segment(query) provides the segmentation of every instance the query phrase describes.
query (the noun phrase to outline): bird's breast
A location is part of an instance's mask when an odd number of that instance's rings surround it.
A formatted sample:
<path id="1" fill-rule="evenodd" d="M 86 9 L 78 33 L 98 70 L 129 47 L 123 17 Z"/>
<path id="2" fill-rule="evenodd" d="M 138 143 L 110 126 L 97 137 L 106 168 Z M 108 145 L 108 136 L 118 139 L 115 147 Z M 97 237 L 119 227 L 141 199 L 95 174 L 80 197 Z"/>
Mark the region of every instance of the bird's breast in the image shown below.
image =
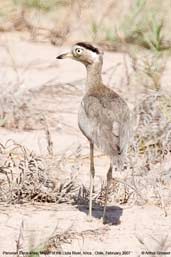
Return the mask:
<path id="1" fill-rule="evenodd" d="M 78 115 L 78 124 L 81 131 L 88 140 L 93 142 L 93 135 L 94 129 L 96 126 L 95 122 L 91 119 L 90 119 L 86 113 L 85 109 L 84 108 L 84 104 L 82 101 L 81 103 Z"/>

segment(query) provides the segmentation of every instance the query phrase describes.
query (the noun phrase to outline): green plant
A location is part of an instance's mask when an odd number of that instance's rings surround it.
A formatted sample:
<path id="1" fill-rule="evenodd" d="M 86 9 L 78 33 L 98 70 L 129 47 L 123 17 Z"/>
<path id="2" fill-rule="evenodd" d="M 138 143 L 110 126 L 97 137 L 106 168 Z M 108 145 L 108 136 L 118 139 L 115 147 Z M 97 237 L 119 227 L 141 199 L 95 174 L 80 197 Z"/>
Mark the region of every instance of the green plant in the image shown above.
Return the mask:
<path id="1" fill-rule="evenodd" d="M 56 6 L 58 1 L 56 0 L 47 0 L 49 1 L 45 0 L 13 0 L 13 3 L 17 5 L 23 5 L 30 8 L 40 9 L 44 11 L 49 11 Z"/>
<path id="2" fill-rule="evenodd" d="M 129 14 L 124 18 L 124 20 L 121 25 L 120 29 L 124 32 L 126 38 L 127 37 L 135 37 L 140 34 L 144 30 L 145 26 L 145 23 L 146 21 L 143 16 L 142 18 L 142 13 L 144 9 L 146 2 L 146 0 L 137 0 L 133 6 L 132 7 Z"/>
<path id="3" fill-rule="evenodd" d="M 121 30 L 124 35 L 124 38 L 126 42 L 136 44 L 152 50 L 159 51 L 163 50 L 169 47 L 164 45 L 163 34 L 163 30 L 164 26 L 163 19 L 160 19 L 160 16 L 157 8 L 156 10 L 151 7 L 149 8 L 147 5 L 147 1 L 145 0 L 137 0 L 130 10 L 129 14 L 125 17 L 123 22 L 119 29 Z"/>
<path id="4" fill-rule="evenodd" d="M 163 27 L 163 20 L 157 19 L 155 14 L 153 14 L 150 20 L 149 25 L 150 30 L 149 31 L 147 34 L 148 35 L 144 35 L 144 39 L 151 49 L 157 50 L 158 51 L 162 50 L 163 46 L 162 47 L 163 37 L 162 33 Z"/>
<path id="5" fill-rule="evenodd" d="M 110 42 L 114 42 L 116 40 L 116 36 L 115 31 L 110 29 L 111 28 L 106 28 L 105 30 L 104 28 L 105 34 L 105 40 L 109 41 Z"/>
<path id="6" fill-rule="evenodd" d="M 99 30 L 97 22 L 94 20 L 91 22 L 91 31 L 93 38 L 93 40 L 95 40 L 97 36 Z"/>

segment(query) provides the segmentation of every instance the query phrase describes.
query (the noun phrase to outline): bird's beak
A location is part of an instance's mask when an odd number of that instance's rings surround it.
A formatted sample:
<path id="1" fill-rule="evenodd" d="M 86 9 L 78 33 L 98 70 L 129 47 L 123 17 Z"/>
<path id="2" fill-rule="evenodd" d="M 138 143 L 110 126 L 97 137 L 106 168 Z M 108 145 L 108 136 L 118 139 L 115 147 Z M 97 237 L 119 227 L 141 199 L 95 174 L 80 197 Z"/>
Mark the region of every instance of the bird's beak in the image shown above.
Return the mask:
<path id="1" fill-rule="evenodd" d="M 69 53 L 65 53 L 60 55 L 55 58 L 57 59 L 62 59 L 69 58 L 73 58 L 73 56 L 71 52 L 67 52 Z"/>

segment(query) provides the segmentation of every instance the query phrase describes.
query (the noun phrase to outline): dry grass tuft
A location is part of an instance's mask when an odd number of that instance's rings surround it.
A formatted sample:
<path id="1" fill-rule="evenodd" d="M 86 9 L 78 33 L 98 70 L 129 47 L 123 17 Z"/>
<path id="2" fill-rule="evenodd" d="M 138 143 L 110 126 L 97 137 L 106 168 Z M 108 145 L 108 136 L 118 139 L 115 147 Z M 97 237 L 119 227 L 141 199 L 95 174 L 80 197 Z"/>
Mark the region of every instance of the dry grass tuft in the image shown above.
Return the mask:
<path id="1" fill-rule="evenodd" d="M 129 183 L 133 184 L 137 188 L 141 195 L 145 196 L 146 200 L 150 202 L 161 206 L 166 214 L 165 206 L 170 204 L 170 195 L 171 175 L 170 177 L 171 165 L 170 159 L 171 157 L 170 131 L 171 126 L 170 119 L 168 119 L 163 110 L 165 105 L 168 105 L 165 96 L 155 93 L 144 99 L 138 107 L 136 111 L 139 118 L 139 122 L 133 138 L 133 143 L 130 149 L 129 155 L 130 159 L 130 166 L 128 172 Z M 169 106 L 167 106 L 167 116 L 169 111 L 171 115 L 171 109 L 168 111 Z"/>
<path id="2" fill-rule="evenodd" d="M 82 244 L 84 244 L 85 237 L 86 238 L 90 238 L 94 239 L 94 237 L 101 239 L 106 233 L 109 229 L 110 228 L 104 227 L 101 228 L 89 230 L 83 230 L 82 232 L 78 232 L 72 231 L 72 228 L 65 230 L 67 231 L 59 232 L 55 232 L 48 241 L 45 247 L 44 251 L 49 252 L 47 251 L 59 250 L 59 251 L 63 250 L 63 245 L 68 244 L 72 244 L 72 241 L 76 239 L 82 241 Z"/>
<path id="3" fill-rule="evenodd" d="M 1 158 L 0 165 L 0 199 L 2 202 L 13 203 L 11 204 L 30 202 L 54 202 L 58 203 L 65 202 L 72 202 L 74 198 L 76 187 L 75 183 L 72 179 L 66 180 L 61 182 L 53 180 L 49 175 L 48 170 L 48 159 L 43 158 L 39 157 L 32 153 L 22 146 L 17 144 L 11 140 L 10 140 L 4 145 L 1 144 L 0 153 Z"/>

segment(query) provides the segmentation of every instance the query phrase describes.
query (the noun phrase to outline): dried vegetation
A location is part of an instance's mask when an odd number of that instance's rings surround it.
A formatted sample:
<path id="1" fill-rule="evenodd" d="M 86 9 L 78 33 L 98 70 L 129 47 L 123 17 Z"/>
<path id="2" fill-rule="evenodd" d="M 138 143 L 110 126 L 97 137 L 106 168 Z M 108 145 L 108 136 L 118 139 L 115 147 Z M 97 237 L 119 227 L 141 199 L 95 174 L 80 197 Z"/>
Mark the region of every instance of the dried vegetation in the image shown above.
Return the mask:
<path id="1" fill-rule="evenodd" d="M 58 203 L 67 202 L 72 202 L 74 199 L 76 188 L 75 182 L 71 180 L 60 181 L 60 178 L 56 179 L 50 177 L 50 172 L 49 167 L 52 169 L 57 167 L 48 164 L 48 162 L 53 163 L 52 157 L 48 159 L 47 158 L 39 157 L 27 150 L 22 146 L 17 144 L 11 140 L 10 140 L 4 145 L 1 144 L 0 154 L 1 158 L 0 169 L 0 200 L 9 204 L 23 203 L 30 202 L 54 202 Z M 59 176 L 59 170 L 58 173 Z"/>
<path id="2" fill-rule="evenodd" d="M 50 173 L 49 168 L 61 171 L 61 164 L 64 172 L 68 158 L 73 157 L 75 163 L 79 161 L 80 155 L 78 149 L 71 151 L 71 157 L 63 155 L 60 158 L 53 155 L 53 142 L 50 130 L 58 127 L 58 119 L 57 114 L 58 102 L 63 94 L 73 97 L 80 96 L 81 92 L 77 86 L 77 82 L 59 86 L 53 81 L 48 82 L 36 91 L 23 92 L 17 85 L 17 80 L 12 87 L 1 96 L 1 127 L 5 127 L 11 129 L 44 129 L 47 141 L 47 148 L 49 156 L 43 156 L 39 157 L 13 142 L 8 141 L 6 145 L 1 145 L 1 173 L 2 177 L 1 184 L 1 201 L 5 201 L 9 203 L 19 203 L 31 201 L 48 202 L 74 202 L 80 204 L 87 204 L 88 200 L 89 190 L 78 183 L 77 179 L 69 178 L 60 185 L 59 180 L 57 186 L 52 178 L 48 177 Z M 111 187 L 110 198 L 111 203 L 116 201 L 121 204 L 130 203 L 142 204 L 149 202 L 159 205 L 163 208 L 166 216 L 166 206 L 170 204 L 170 190 L 171 178 L 170 173 L 171 167 L 170 162 L 171 148 L 170 139 L 171 117 L 170 98 L 162 94 L 160 88 L 162 75 L 165 68 L 166 59 L 160 55 L 154 54 L 146 54 L 137 57 L 130 52 L 133 72 L 128 79 L 128 87 L 132 87 L 136 89 L 137 85 L 144 87 L 144 99 L 139 102 L 134 109 L 132 115 L 137 124 L 133 132 L 132 142 L 130 146 L 127 165 L 124 170 L 115 178 Z M 98 205 L 103 205 L 104 201 L 105 185 L 105 181 L 95 190 L 94 197 L 94 202 Z M 17 73 L 17 67 L 14 60 L 13 68 Z M 51 101 L 51 107 L 47 104 Z"/>
<path id="3" fill-rule="evenodd" d="M 14 1 L 6 0 L 1 2 L 0 23 L 0 31 L 5 32 L 12 32 L 17 31 L 26 33 L 30 39 L 37 41 L 50 42 L 55 45 L 60 45 L 69 40 L 75 38 L 75 34 L 79 33 L 82 38 L 95 41 L 110 50 L 118 50 L 127 49 L 123 46 L 126 44 L 136 46 L 160 52 L 171 48 L 171 39 L 169 33 L 170 29 L 168 25 L 170 23 L 169 10 L 170 6 L 169 0 L 165 1 L 166 3 L 162 5 L 159 0 L 155 1 L 138 0 L 126 3 L 124 1 L 116 2 L 112 0 L 105 4 L 103 10 L 100 8 L 98 1 L 93 1 L 88 0 L 84 1 L 80 0 L 76 1 L 67 0 L 63 1 L 59 0 L 44 1 L 34 0 L 23 1 L 13 0 Z M 82 29 L 79 28 L 79 24 L 82 24 Z M 97 16 L 96 10 L 98 13 L 99 7 L 100 11 Z M 119 15 L 121 11 L 124 15 Z M 117 16 L 117 20 L 113 19 Z"/>
<path id="4" fill-rule="evenodd" d="M 138 0 L 129 8 L 130 12 L 125 16 L 125 20 L 120 23 L 117 28 L 106 26 L 106 15 L 115 6 L 110 3 L 99 20 L 92 20 L 89 26 L 90 33 L 93 39 L 108 50 L 125 50 L 132 61 L 131 66 L 133 71 L 131 75 L 127 73 L 127 86 L 136 89 L 140 84 L 144 89 L 144 97 L 135 107 L 132 114 L 136 124 L 131 141 L 127 162 L 123 170 L 115 173 L 109 194 L 109 202 L 112 206 L 115 202 L 129 205 L 150 203 L 161 207 L 165 216 L 167 216 L 167 208 L 171 203 L 171 109 L 171 97 L 163 94 L 161 90 L 161 79 L 169 55 L 159 55 L 162 51 L 170 48 L 170 38 L 166 38 L 166 33 L 165 29 L 166 23 L 163 19 L 157 19 L 156 13 L 146 13 L 147 7 L 147 0 Z M 81 92 L 75 81 L 68 85 L 56 84 L 55 79 L 44 84 L 36 91 L 22 91 L 23 81 L 20 76 L 17 66 L 8 46 L 4 45 L 6 51 L 10 57 L 12 69 L 16 75 L 16 80 L 12 83 L 8 81 L 0 85 L 2 92 L 0 100 L 0 126 L 9 129 L 32 130 L 44 129 L 47 140 L 47 156 L 38 156 L 10 139 L 4 144 L 0 143 L 0 201 L 9 204 L 14 204 L 30 202 L 67 203 L 81 205 L 87 205 L 89 198 L 89 188 L 80 184 L 77 176 L 69 176 L 64 179 L 60 177 L 65 171 L 67 163 L 70 157 L 76 163 L 81 160 L 80 149 L 72 150 L 70 156 L 65 153 L 59 157 L 54 154 L 53 147 L 53 141 L 50 130 L 58 127 L 58 119 L 56 113 L 61 111 L 59 105 L 61 96 L 65 94 L 73 97 L 80 96 Z M 41 25 L 30 19 L 32 12 L 38 11 L 42 14 L 52 11 L 53 1 L 48 1 L 47 5 L 41 5 L 41 1 L 24 1 L 20 6 L 19 1 L 15 2 L 8 16 L 4 15 L 5 22 L 0 23 L 0 32 L 8 32 L 17 31 L 28 32 L 30 39 L 46 42 L 50 40 L 51 44 L 60 45 L 72 34 L 71 21 L 64 18 L 59 28 L 54 22 L 50 29 Z M 61 249 L 63 243 L 71 243 L 73 238 L 81 238 L 85 236 L 96 236 L 105 231 L 93 231 L 78 233 L 68 231 L 56 233 L 48 240 L 45 250 Z M 78 21 L 89 6 L 91 1 L 84 2 L 80 1 L 65 1 L 56 1 L 56 8 L 66 8 L 65 18 L 72 11 Z M 104 180 L 95 190 L 93 197 L 95 206 L 103 206 L 106 184 Z M 135 50 L 134 45 L 147 49 L 145 53 L 141 48 L 141 53 L 127 49 L 128 44 L 133 45 L 133 50 Z M 18 241 L 20 244 L 23 227 L 22 223 Z M 10 1 L 6 1 L 6 8 L 11 8 Z M 139 239 L 140 243 L 147 249 L 143 240 Z M 27 66 L 23 69 L 24 73 L 31 66 Z M 51 108 L 47 105 L 51 100 Z M 21 248 L 18 243 L 17 250 Z M 163 242 L 160 248 L 164 247 Z M 81 167 L 77 169 L 81 172 Z M 51 176 L 55 173 L 56 177 Z"/>

